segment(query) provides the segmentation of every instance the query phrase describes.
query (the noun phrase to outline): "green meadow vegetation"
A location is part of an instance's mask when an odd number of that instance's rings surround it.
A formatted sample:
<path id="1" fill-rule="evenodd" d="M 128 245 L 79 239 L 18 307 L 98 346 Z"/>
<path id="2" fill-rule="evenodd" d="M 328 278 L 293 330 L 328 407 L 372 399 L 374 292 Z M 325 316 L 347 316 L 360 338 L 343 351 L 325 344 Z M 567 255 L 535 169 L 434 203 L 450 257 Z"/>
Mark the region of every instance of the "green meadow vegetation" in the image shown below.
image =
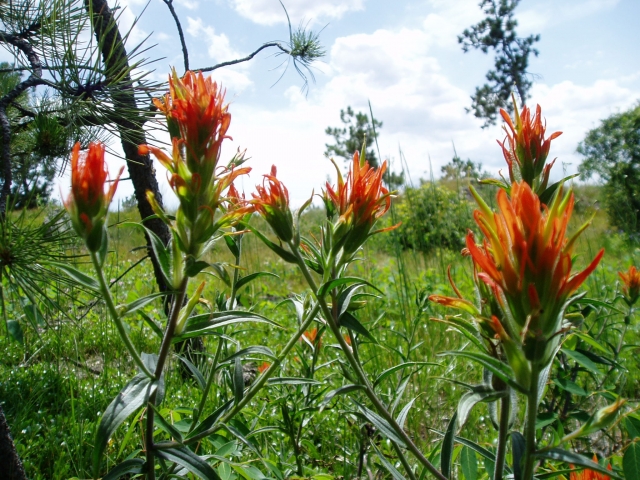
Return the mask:
<path id="1" fill-rule="evenodd" d="M 39 284 L 60 310 L 39 297 L 27 298 L 13 280 L 27 274 L 5 263 L 3 290 L 4 314 L 14 328 L 2 331 L 4 353 L 0 366 L 0 399 L 29 479 L 89 478 L 92 474 L 92 455 L 100 416 L 136 370 L 104 306 L 95 295 L 55 274 Z M 470 261 L 460 256 L 458 246 L 432 244 L 430 249 L 407 246 L 401 228 L 372 238 L 346 273 L 369 280 L 377 289 L 370 289 L 358 316 L 369 334 L 357 335 L 362 363 L 371 378 L 379 378 L 379 394 L 398 413 L 411 405 L 404 418 L 419 446 L 437 466 L 440 462 L 442 439 L 466 385 L 482 381 L 482 368 L 473 368 L 466 359 L 442 357 L 439 353 L 468 347 L 468 340 L 433 318 L 441 318 L 447 310 L 427 300 L 428 294 L 452 294 L 446 275 L 449 265 L 456 284 L 465 295 L 474 295 Z M 353 402 L 363 402 L 362 395 L 328 397 L 347 382 L 337 342 L 317 323 L 317 336 L 302 337 L 280 367 L 277 377 L 309 380 L 269 385 L 232 420 L 234 430 L 212 434 L 196 446 L 198 453 L 213 455 L 219 478 L 359 478 L 392 478 L 400 465 L 386 434 L 357 412 Z M 602 245 L 606 250 L 604 260 L 582 288 L 595 303 L 575 309 L 581 320 L 565 341 L 565 347 L 554 363 L 555 376 L 541 404 L 540 430 L 545 439 L 571 430 L 593 410 L 618 395 L 629 400 L 634 412 L 640 395 L 638 329 L 637 316 L 625 327 L 624 308 L 613 301 L 621 294 L 618 273 L 639 258 L 639 249 L 610 228 L 595 199 L 601 190 L 593 186 L 576 186 L 577 205 L 570 229 L 574 229 L 594 215 L 592 225 L 578 241 L 575 262 L 582 267 Z M 238 324 L 226 330 L 228 339 L 222 359 L 253 345 L 278 351 L 298 325 L 295 307 L 286 301 L 305 289 L 304 280 L 293 266 L 283 261 L 252 234 L 244 234 L 241 270 L 243 274 L 264 271 L 277 275 L 260 277 L 238 291 L 240 307 L 273 319 L 277 324 Z M 125 304 L 157 290 L 140 231 L 131 225 L 138 213 L 129 208 L 111 213 L 109 253 L 104 268 L 117 304 Z M 490 478 L 491 464 L 473 446 L 494 450 L 491 410 L 485 403 L 473 409 L 459 435 L 476 442 L 471 446 L 456 442 L 452 454 L 454 475 L 467 479 Z M 186 369 L 176 353 L 171 354 L 165 380 L 165 399 L 160 413 L 178 432 L 187 433 L 194 400 L 201 396 L 201 382 Z M 572 446 L 579 452 L 596 452 L 621 469 L 624 450 L 640 432 L 640 417 L 628 413 L 607 431 L 576 440 Z M 144 430 L 139 409 L 116 430 L 105 449 L 104 471 L 140 452 Z M 164 317 L 160 298 L 128 317 L 125 326 L 139 351 L 157 351 L 160 341 L 151 325 Z M 233 361 L 221 361 L 202 415 L 208 415 L 233 397 Z M 3 252 L 23 246 L 5 230 L 34 228 L 56 211 L 48 206 L 35 219 L 23 214 L 5 219 Z M 67 237 L 58 249 L 80 270 L 91 274 L 85 250 L 77 240 Z M 228 285 L 210 274 L 200 273 L 197 278 L 208 281 L 201 299 L 214 305 L 228 294 Z M 410 195 L 401 193 L 382 222 L 411 221 Z M 242 358 L 247 383 L 253 380 L 268 358 L 257 348 Z M 318 236 L 325 209 L 311 208 L 301 217 L 301 229 Z M 219 339 L 207 336 L 204 350 L 191 358 L 204 371 L 212 365 Z M 426 183 L 421 189 L 442 189 L 461 200 L 470 223 L 473 208 L 462 188 Z M 222 240 L 208 254 L 208 261 L 232 263 L 233 257 Z M 250 222 L 265 232 L 267 225 L 255 215 Z M 615 352 L 624 330 L 624 346 Z M 408 367 L 394 370 L 401 363 Z"/>

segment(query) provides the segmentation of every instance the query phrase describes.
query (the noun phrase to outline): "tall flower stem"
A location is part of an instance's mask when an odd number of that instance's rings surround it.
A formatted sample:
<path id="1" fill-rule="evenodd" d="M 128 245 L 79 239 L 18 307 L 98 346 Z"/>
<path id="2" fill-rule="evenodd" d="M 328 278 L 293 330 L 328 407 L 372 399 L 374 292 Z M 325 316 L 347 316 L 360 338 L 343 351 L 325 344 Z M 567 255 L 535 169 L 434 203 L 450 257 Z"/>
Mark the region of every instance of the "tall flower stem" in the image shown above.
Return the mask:
<path id="1" fill-rule="evenodd" d="M 500 409 L 499 430 L 495 466 L 494 475 L 493 480 L 502 480 L 503 476 L 507 445 L 507 439 L 508 435 L 511 401 L 511 393 L 509 388 L 506 396 L 500 400 Z"/>
<path id="2" fill-rule="evenodd" d="M 103 273 L 102 267 L 99 260 L 96 252 L 91 251 L 90 254 L 92 262 L 98 278 L 98 283 L 100 288 L 100 292 L 105 302 L 110 315 L 114 321 L 119 334 L 134 362 L 142 372 L 150 378 L 156 378 L 154 374 L 147 367 L 142 360 L 127 333 L 122 320 L 116 309 L 112 296 Z"/>
<path id="3" fill-rule="evenodd" d="M 523 474 L 522 480 L 531 480 L 533 476 L 535 464 L 536 442 L 536 423 L 538 406 L 539 380 L 540 372 L 538 367 L 532 368 L 530 388 L 527 397 L 525 435 L 525 450 Z"/>
<path id="4" fill-rule="evenodd" d="M 366 374 L 357 360 L 354 356 L 351 349 L 342 336 L 338 326 L 331 311 L 324 298 L 317 295 L 318 289 L 317 285 L 305 263 L 300 251 L 291 240 L 288 244 L 291 251 L 296 257 L 298 266 L 317 300 L 326 321 L 340 345 L 342 351 L 346 357 L 357 376 L 361 384 L 365 389 L 365 393 L 374 406 L 378 413 L 385 419 L 395 432 L 403 441 L 408 449 L 420 462 L 426 469 L 439 480 L 447 480 L 427 458 L 422 453 L 405 431 L 395 420 L 389 412 L 384 404 L 378 397 Z M 398 449 L 400 456 L 402 456 L 402 451 Z"/>
<path id="5" fill-rule="evenodd" d="M 188 282 L 188 277 L 184 276 L 178 289 L 177 295 L 175 295 L 170 315 L 162 342 L 155 370 L 155 378 L 160 379 L 166 362 L 175 332 L 176 325 L 185 299 Z M 147 403 L 146 420 L 146 446 L 147 480 L 155 480 L 154 444 L 153 442 L 154 424 L 154 412 L 153 405 L 156 399 L 157 390 L 150 395 Z"/>
<path id="6" fill-rule="evenodd" d="M 219 359 L 220 358 L 224 343 L 224 340 L 221 336 L 218 341 L 218 345 L 214 357 L 209 373 L 205 387 L 203 391 L 201 399 L 199 403 L 198 407 L 194 413 L 190 431 L 196 426 L 204 408 L 207 399 L 213 380 Z"/>

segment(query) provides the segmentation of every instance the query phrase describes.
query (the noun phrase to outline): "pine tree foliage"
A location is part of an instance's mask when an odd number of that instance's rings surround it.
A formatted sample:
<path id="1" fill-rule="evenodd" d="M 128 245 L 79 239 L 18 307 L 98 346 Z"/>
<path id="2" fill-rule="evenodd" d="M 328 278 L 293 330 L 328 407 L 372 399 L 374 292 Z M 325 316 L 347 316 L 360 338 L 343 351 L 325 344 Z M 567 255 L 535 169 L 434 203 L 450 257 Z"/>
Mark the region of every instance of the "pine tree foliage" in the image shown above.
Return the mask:
<path id="1" fill-rule="evenodd" d="M 382 122 L 374 118 L 370 119 L 366 113 L 361 112 L 355 113 L 349 105 L 346 110 L 340 110 L 340 118 L 344 126 L 342 128 L 338 127 L 327 127 L 325 133 L 333 137 L 335 142 L 333 145 L 326 144 L 325 155 L 332 157 L 341 157 L 346 161 L 350 161 L 355 151 L 361 151 L 364 143 L 366 152 L 366 159 L 371 166 L 378 167 L 379 161 L 373 147 L 379 129 L 383 126 Z"/>
<path id="2" fill-rule="evenodd" d="M 518 24 L 513 12 L 521 0 L 482 0 L 479 5 L 486 17 L 477 24 L 465 30 L 458 38 L 464 52 L 474 49 L 479 50 L 486 54 L 493 50 L 495 57 L 494 69 L 488 71 L 486 75 L 487 83 L 477 88 L 472 98 L 472 105 L 466 112 L 473 112 L 474 116 L 485 121 L 483 128 L 495 124 L 501 108 L 513 113 L 513 106 L 510 101 L 512 90 L 518 95 L 521 105 L 527 100 L 532 83 L 528 72 L 529 58 L 531 54 L 538 56 L 538 51 L 532 46 L 540 40 L 540 35 L 531 35 L 525 38 L 518 37 L 515 29 Z"/>

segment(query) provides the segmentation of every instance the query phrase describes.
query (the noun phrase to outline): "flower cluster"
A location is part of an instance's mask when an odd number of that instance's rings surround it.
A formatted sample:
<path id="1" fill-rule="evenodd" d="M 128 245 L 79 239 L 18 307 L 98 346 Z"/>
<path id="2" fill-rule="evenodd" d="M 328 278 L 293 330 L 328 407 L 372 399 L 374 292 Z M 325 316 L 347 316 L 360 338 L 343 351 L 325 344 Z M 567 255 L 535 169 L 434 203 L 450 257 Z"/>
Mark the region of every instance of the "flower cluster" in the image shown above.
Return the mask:
<path id="1" fill-rule="evenodd" d="M 123 169 L 121 169 L 116 178 L 106 192 L 104 188 L 108 178 L 108 171 L 105 159 L 105 145 L 97 143 L 91 143 L 87 152 L 80 154 L 80 143 L 76 143 L 72 150 L 71 163 L 71 192 L 68 198 L 64 203 L 66 208 L 69 212 L 74 229 L 84 240 L 89 250 L 94 252 L 99 251 L 106 241 L 105 224 L 109 206 L 117 187 L 119 179 Z"/>
<path id="2" fill-rule="evenodd" d="M 619 272 L 619 275 L 623 283 L 622 288 L 626 303 L 630 306 L 634 305 L 640 298 L 640 271 L 634 266 L 630 266 L 628 272 Z"/>
<path id="3" fill-rule="evenodd" d="M 250 202 L 258 213 L 263 216 L 281 241 L 288 242 L 293 239 L 294 233 L 293 216 L 289 206 L 289 199 L 288 190 L 284 184 L 277 178 L 277 169 L 273 164 L 270 174 L 264 174 L 263 186 L 257 185 L 256 187 L 257 193 L 252 194 L 253 198 Z"/>
<path id="4" fill-rule="evenodd" d="M 505 130 L 507 137 L 503 142 L 498 141 L 508 166 L 509 175 L 511 183 L 518 181 L 524 181 L 529 184 L 536 193 L 540 195 L 545 191 L 548 185 L 550 171 L 555 161 L 548 164 L 546 162 L 549 153 L 551 141 L 561 135 L 563 132 L 555 132 L 550 137 L 545 138 L 546 127 L 543 123 L 540 105 L 536 109 L 536 114 L 532 117 L 529 108 L 524 106 L 520 115 L 516 104 L 514 100 L 515 116 L 515 125 L 506 111 L 501 109 L 501 114 L 506 123 Z"/>
<path id="5" fill-rule="evenodd" d="M 252 169 L 240 166 L 244 160 L 240 153 L 226 166 L 219 166 L 220 151 L 223 140 L 229 138 L 226 134 L 232 118 L 224 102 L 224 93 L 211 78 L 204 78 L 202 73 L 187 72 L 181 80 L 174 71 L 169 80 L 170 92 L 161 100 L 154 100 L 155 105 L 165 114 L 172 138 L 172 153 L 168 155 L 159 148 L 147 145 L 140 145 L 141 154 L 152 153 L 168 171 L 170 185 L 180 202 L 175 223 L 171 225 L 174 231 L 174 236 L 182 251 L 197 257 L 202 253 L 202 247 L 219 228 L 232 224 L 251 210 L 236 193 L 231 192 L 226 195 L 234 198 L 235 207 L 216 221 L 215 217 L 217 209 L 226 201 L 225 192 L 239 176 L 246 174 Z M 167 218 L 151 197 L 149 198 L 157 214 L 168 222 Z M 238 202 L 244 203 L 239 207 Z"/>
<path id="6" fill-rule="evenodd" d="M 485 237 L 478 246 L 472 232 L 468 234 L 466 240 L 467 249 L 473 260 L 479 281 L 487 287 L 499 308 L 488 322 L 503 344 L 510 363 L 522 385 L 527 388 L 531 362 L 540 368 L 547 365 L 552 360 L 562 327 L 565 311 L 572 295 L 596 267 L 604 254 L 602 249 L 582 272 L 572 275 L 572 250 L 576 239 L 586 225 L 571 237 L 567 237 L 567 227 L 573 210 L 574 200 L 572 191 L 564 195 L 560 188 L 549 207 L 544 206 L 528 184 L 524 182 L 512 183 L 510 199 L 505 190 L 499 190 L 497 197 L 499 211 L 495 213 L 475 194 L 481 208 L 474 212 L 474 218 Z M 431 300 L 461 309 L 462 303 L 469 313 L 479 314 L 479 310 L 466 300 L 432 296 Z"/>
<path id="7" fill-rule="evenodd" d="M 323 199 L 329 215 L 335 214 L 339 215 L 335 228 L 334 237 L 334 249 L 343 248 L 347 255 L 356 251 L 365 241 L 371 235 L 396 228 L 400 225 L 372 232 L 373 227 L 378 219 L 384 215 L 389 209 L 392 195 L 383 185 L 383 177 L 387 167 L 386 160 L 378 170 L 370 166 L 368 162 L 360 158 L 359 153 L 355 151 L 352 164 L 345 181 L 336 165 L 338 179 L 336 188 L 327 182 Z"/>

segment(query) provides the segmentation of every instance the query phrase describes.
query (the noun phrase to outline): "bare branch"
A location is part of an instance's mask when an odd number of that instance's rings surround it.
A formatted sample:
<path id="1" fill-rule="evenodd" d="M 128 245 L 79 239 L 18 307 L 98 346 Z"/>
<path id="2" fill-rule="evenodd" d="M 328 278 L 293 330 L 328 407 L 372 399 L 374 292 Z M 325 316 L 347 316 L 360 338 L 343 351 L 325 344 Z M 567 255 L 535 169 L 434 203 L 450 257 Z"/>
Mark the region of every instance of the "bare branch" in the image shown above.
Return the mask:
<path id="1" fill-rule="evenodd" d="M 189 63 L 188 50 L 179 18 L 173 6 L 173 0 L 163 0 L 166 5 L 167 5 L 174 20 L 177 28 L 182 48 L 185 72 L 189 70 Z"/>
<path id="2" fill-rule="evenodd" d="M 290 54 L 290 51 L 285 48 L 278 42 L 269 42 L 264 44 L 252 53 L 245 57 L 238 59 L 220 63 L 210 67 L 195 69 L 195 71 L 207 72 L 215 70 L 222 67 L 233 65 L 248 61 L 252 59 L 261 51 L 267 48 L 272 47 L 276 47 L 286 54 Z"/>

